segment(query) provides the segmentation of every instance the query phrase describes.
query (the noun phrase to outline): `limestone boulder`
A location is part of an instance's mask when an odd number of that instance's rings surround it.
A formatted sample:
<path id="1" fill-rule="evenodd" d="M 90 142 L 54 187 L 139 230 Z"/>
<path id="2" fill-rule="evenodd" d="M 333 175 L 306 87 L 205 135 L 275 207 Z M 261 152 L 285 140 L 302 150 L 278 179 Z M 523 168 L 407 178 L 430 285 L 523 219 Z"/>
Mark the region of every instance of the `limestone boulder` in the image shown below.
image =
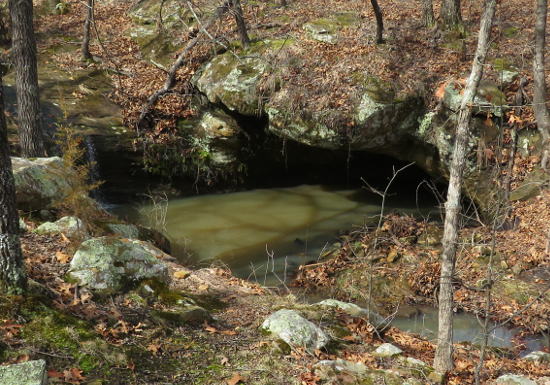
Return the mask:
<path id="1" fill-rule="evenodd" d="M 149 243 L 138 240 L 107 236 L 98 238 L 92 238 L 82 243 L 76 252 L 70 264 L 69 276 L 81 285 L 102 293 L 111 293 L 120 291 L 145 279 L 156 279 L 165 283 L 169 282 L 168 268 L 162 259 L 170 257 Z"/>
<path id="2" fill-rule="evenodd" d="M 310 351 L 322 349 L 330 342 L 330 338 L 316 325 L 300 315 L 297 311 L 285 309 L 282 309 L 272 314 L 263 322 L 262 327 L 264 330 L 276 336 L 292 347 L 303 347 Z"/>
<path id="3" fill-rule="evenodd" d="M 67 179 L 67 175 L 74 172 L 65 166 L 61 158 L 57 157 L 28 159 L 24 158 L 12 157 L 12 163 L 15 182 L 17 203 L 18 208 L 22 210 L 38 210 L 50 208 L 57 202 L 62 200 L 68 196 L 72 190 L 70 185 Z"/>

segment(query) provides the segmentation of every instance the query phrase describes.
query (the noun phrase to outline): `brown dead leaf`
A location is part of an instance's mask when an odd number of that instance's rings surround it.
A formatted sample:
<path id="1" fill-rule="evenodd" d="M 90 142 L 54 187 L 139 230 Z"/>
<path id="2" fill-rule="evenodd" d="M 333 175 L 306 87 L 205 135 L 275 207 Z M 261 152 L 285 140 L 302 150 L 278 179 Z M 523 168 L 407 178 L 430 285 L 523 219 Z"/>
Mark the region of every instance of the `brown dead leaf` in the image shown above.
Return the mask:
<path id="1" fill-rule="evenodd" d="M 55 255 L 56 259 L 59 263 L 69 263 L 72 257 L 69 255 L 65 253 L 58 251 L 57 251 Z"/>
<path id="2" fill-rule="evenodd" d="M 244 383 L 244 379 L 245 380 L 239 373 L 234 373 L 232 377 L 226 381 L 227 383 L 227 385 L 235 385 L 240 383 Z"/>

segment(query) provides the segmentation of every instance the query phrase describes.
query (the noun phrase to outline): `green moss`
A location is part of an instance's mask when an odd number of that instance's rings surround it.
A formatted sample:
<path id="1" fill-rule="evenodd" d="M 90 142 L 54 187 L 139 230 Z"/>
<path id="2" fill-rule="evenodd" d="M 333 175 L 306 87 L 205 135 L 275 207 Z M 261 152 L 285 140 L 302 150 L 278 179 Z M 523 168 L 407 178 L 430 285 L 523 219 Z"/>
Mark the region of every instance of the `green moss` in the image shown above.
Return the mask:
<path id="1" fill-rule="evenodd" d="M 513 27 L 508 27 L 503 29 L 502 32 L 503 35 L 507 38 L 511 38 L 516 36 L 519 32 L 519 28 L 515 27 L 511 26 Z"/>
<path id="2" fill-rule="evenodd" d="M 507 71 L 515 69 L 515 68 L 511 62 L 506 58 L 495 58 L 493 61 L 493 66 L 496 71 L 503 71 L 507 70 Z"/>

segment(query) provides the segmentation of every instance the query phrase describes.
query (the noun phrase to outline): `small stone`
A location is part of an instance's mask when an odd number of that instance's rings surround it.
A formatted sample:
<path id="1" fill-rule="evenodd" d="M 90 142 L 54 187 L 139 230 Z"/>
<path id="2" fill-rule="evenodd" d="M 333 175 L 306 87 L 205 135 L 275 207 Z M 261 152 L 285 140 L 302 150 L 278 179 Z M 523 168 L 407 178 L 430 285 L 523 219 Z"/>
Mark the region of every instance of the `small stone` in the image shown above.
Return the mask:
<path id="1" fill-rule="evenodd" d="M 363 364 L 349 361 L 341 359 L 334 360 L 323 360 L 314 365 L 314 367 L 328 366 L 332 368 L 335 372 L 343 372 L 343 371 L 357 375 L 362 375 L 366 373 L 369 369 Z"/>
<path id="2" fill-rule="evenodd" d="M 4 366 L 0 366 L 0 384 L 5 385 L 47 385 L 46 366 L 46 362 L 43 360 L 34 360 L 12 365 Z"/>
<path id="3" fill-rule="evenodd" d="M 375 355 L 379 357 L 394 357 L 399 355 L 403 353 L 403 351 L 399 348 L 389 343 L 385 343 L 381 345 L 374 351 L 374 355 Z"/>
<path id="4" fill-rule="evenodd" d="M 534 351 L 523 357 L 524 360 L 527 360 L 537 362 L 537 363 L 550 362 L 550 354 L 542 351 Z"/>
<path id="5" fill-rule="evenodd" d="M 55 222 L 46 222 L 39 226 L 35 231 L 38 234 L 63 234 L 70 238 L 79 238 L 83 239 L 89 237 L 89 234 L 83 221 L 76 217 L 71 216 L 67 216 L 60 219 Z"/>
<path id="6" fill-rule="evenodd" d="M 408 366 L 418 368 L 424 368 L 428 367 L 428 363 L 427 365 L 424 361 L 411 357 L 407 357 L 402 361 Z"/>
<path id="7" fill-rule="evenodd" d="M 170 324 L 174 326 L 182 326 L 186 324 L 199 324 L 212 319 L 210 313 L 205 309 L 199 306 L 193 305 L 189 305 L 173 311 L 160 311 L 156 310 L 151 313 L 152 317 L 162 324 Z"/>
<path id="8" fill-rule="evenodd" d="M 29 227 L 24 221 L 22 218 L 19 218 L 19 228 L 21 232 L 25 232 L 29 231 Z"/>
<path id="9" fill-rule="evenodd" d="M 535 382 L 526 377 L 520 375 L 510 374 L 506 374 L 497 378 L 495 384 L 498 385 L 537 385 Z"/>
<path id="10" fill-rule="evenodd" d="M 384 317 L 373 311 L 370 311 L 355 304 L 341 301 L 334 299 L 326 299 L 322 301 L 315 304 L 316 306 L 327 307 L 334 307 L 340 309 L 346 313 L 354 317 L 358 317 L 369 318 L 372 325 L 379 331 L 384 329 L 388 324 L 388 323 Z"/>
<path id="11" fill-rule="evenodd" d="M 263 329 L 275 335 L 292 347 L 297 346 L 303 347 L 311 351 L 321 349 L 330 342 L 330 338 L 317 326 L 303 317 L 297 312 L 293 310 L 283 309 L 274 313 L 265 320 L 262 325 Z"/>

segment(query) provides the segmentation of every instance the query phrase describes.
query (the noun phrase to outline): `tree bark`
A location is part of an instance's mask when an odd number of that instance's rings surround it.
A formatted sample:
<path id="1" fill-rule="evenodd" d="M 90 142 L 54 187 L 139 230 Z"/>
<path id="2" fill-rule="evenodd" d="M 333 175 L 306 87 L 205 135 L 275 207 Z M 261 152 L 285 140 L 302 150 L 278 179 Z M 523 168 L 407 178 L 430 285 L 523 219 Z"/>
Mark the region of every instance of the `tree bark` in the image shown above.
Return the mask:
<path id="1" fill-rule="evenodd" d="M 250 44 L 250 40 L 248 34 L 243 12 L 240 0 L 232 0 L 232 6 L 237 26 L 240 39 L 243 47 L 248 47 Z"/>
<path id="2" fill-rule="evenodd" d="M 26 287 L 26 278 L 23 266 L 22 255 L 19 237 L 19 220 L 16 208 L 14 181 L 7 137 L 7 130 L 4 112 L 4 92 L 0 75 L 0 293 L 5 294 L 22 294 Z"/>
<path id="3" fill-rule="evenodd" d="M 16 87 L 18 110 L 19 134 L 23 157 L 40 157 L 46 155 L 41 124 L 41 118 L 37 69 L 37 57 L 33 23 L 33 5 L 32 0 L 9 0 L 9 4 L 12 23 L 12 43 L 13 57 L 16 73 Z"/>
<path id="4" fill-rule="evenodd" d="M 91 34 L 91 25 L 93 17 L 94 0 L 87 0 L 86 6 L 86 14 L 83 31 L 83 38 L 81 48 L 82 59 L 85 61 L 93 59 L 89 49 L 90 40 Z"/>
<path id="5" fill-rule="evenodd" d="M 286 7 L 288 5 L 287 0 L 281 0 L 280 5 L 284 7 Z"/>
<path id="6" fill-rule="evenodd" d="M 373 8 L 376 20 L 377 27 L 376 30 L 376 44 L 382 44 L 384 43 L 383 34 L 384 27 L 383 22 L 383 16 L 379 5 L 377 0 L 371 0 L 371 4 Z"/>
<path id="7" fill-rule="evenodd" d="M 543 140 L 543 148 L 542 167 L 545 168 L 547 167 L 550 142 L 550 113 L 546 104 L 547 100 L 547 96 L 545 76 L 545 48 L 546 40 L 547 0 L 536 0 L 535 45 L 535 51 L 533 68 L 534 88 L 534 95 L 533 99 L 535 116 L 537 122 L 537 126 Z"/>
<path id="8" fill-rule="evenodd" d="M 470 132 L 469 126 L 472 113 L 471 109 L 483 71 L 483 67 L 488 49 L 490 34 L 496 7 L 496 0 L 486 0 L 480 28 L 477 47 L 470 75 L 464 93 L 458 117 L 456 136 L 450 170 L 450 175 L 446 206 L 446 212 L 444 225 L 443 248 L 441 259 L 441 267 L 439 291 L 439 326 L 436 352 L 433 367 L 439 372 L 446 373 L 453 368 L 452 352 L 453 328 L 452 324 L 453 314 L 453 281 L 458 235 L 458 223 L 460 211 L 461 190 L 465 165 L 468 140 Z"/>
<path id="9" fill-rule="evenodd" d="M 458 25 L 462 23 L 461 10 L 461 0 L 443 0 L 441 8 L 440 15 L 443 20 L 443 23 L 448 27 L 452 27 Z"/>
<path id="10" fill-rule="evenodd" d="M 431 27 L 431 26 L 435 25 L 435 19 L 433 7 L 433 1 L 431 0 L 421 0 L 422 4 L 423 12 L 424 25 L 427 27 Z"/>

